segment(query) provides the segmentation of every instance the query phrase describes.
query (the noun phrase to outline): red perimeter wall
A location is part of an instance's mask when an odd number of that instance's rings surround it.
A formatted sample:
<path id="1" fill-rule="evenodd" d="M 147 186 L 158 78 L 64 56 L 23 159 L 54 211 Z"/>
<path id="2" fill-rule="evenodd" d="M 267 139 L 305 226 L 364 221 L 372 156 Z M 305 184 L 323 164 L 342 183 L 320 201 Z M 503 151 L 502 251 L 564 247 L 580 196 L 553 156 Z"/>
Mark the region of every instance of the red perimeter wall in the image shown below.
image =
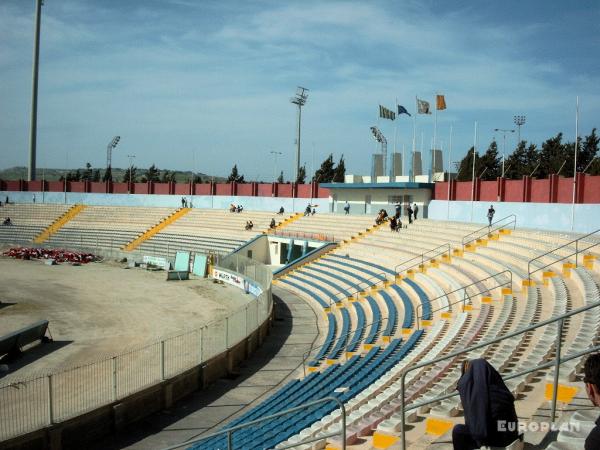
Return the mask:
<path id="1" fill-rule="evenodd" d="M 479 189 L 476 188 L 475 201 L 498 201 L 498 194 L 502 195 L 500 201 L 513 202 L 558 203 L 571 203 L 573 199 L 573 178 L 564 178 L 553 175 L 547 179 L 532 179 L 526 176 L 521 180 L 504 180 L 500 178 L 495 181 L 479 181 Z M 600 176 L 592 176 L 578 173 L 577 189 L 575 203 L 600 203 Z M 472 181 L 466 181 L 458 182 L 452 181 L 450 200 L 463 201 L 471 201 Z M 434 200 L 448 200 L 448 182 L 437 182 L 434 189 Z"/>

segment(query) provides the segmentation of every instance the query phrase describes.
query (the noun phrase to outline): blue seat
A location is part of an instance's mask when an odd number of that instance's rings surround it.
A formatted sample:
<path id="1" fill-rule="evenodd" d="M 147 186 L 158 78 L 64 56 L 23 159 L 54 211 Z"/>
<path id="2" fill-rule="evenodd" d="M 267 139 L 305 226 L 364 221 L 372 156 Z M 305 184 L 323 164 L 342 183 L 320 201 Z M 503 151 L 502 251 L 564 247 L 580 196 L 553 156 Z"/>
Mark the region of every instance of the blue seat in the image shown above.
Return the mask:
<path id="1" fill-rule="evenodd" d="M 358 264 L 354 263 L 346 258 L 331 258 L 327 257 L 322 260 L 324 262 L 329 262 L 340 265 L 348 267 L 361 274 L 365 280 L 366 283 L 373 283 L 378 280 L 382 280 L 386 279 L 382 271 L 375 271 L 370 268 L 365 267 Z"/>
<path id="2" fill-rule="evenodd" d="M 366 316 L 363 308 L 360 303 L 353 303 L 357 316 L 357 324 L 355 332 L 348 346 L 349 351 L 353 352 L 358 350 L 362 339 L 366 331 L 365 327 L 366 323 Z"/>
<path id="3" fill-rule="evenodd" d="M 329 307 L 329 301 L 336 303 L 337 301 L 335 296 L 335 292 L 332 291 L 310 280 L 304 278 L 300 278 L 295 275 L 291 274 L 287 276 L 287 279 L 291 279 L 305 284 L 321 292 L 322 294 L 321 296 Z"/>
<path id="4" fill-rule="evenodd" d="M 301 269 L 298 273 L 308 277 L 309 277 L 319 281 L 335 289 L 335 294 L 341 293 L 345 297 L 347 297 L 351 294 L 343 286 L 324 277 Z M 298 278 L 303 280 L 303 278 Z M 332 275 L 326 274 L 330 276 Z"/>
<path id="5" fill-rule="evenodd" d="M 383 331 L 383 336 L 392 336 L 396 332 L 398 319 L 397 318 L 398 312 L 395 304 L 393 300 L 387 292 L 383 291 L 379 291 L 379 293 L 384 300 L 386 304 L 388 312 L 388 320 L 385 328 Z"/>
<path id="6" fill-rule="evenodd" d="M 337 359 L 341 357 L 343 353 L 349 338 L 350 326 L 350 316 L 348 310 L 345 308 L 341 309 L 342 321 L 342 326 L 340 335 L 337 340 L 336 344 L 329 355 L 330 359 Z"/>
<path id="7" fill-rule="evenodd" d="M 399 285 L 395 284 L 390 287 L 400 296 L 403 303 L 404 309 L 404 319 L 402 324 L 402 328 L 412 328 L 413 324 L 414 310 L 413 305 L 407 293 Z"/>
<path id="8" fill-rule="evenodd" d="M 333 345 L 336 332 L 336 322 L 335 317 L 333 313 L 327 313 L 328 323 L 328 330 L 325 341 L 315 359 L 308 364 L 311 366 L 315 366 L 328 354 L 330 350 Z"/>
<path id="9" fill-rule="evenodd" d="M 415 291 L 421 302 L 422 306 L 422 314 L 421 318 L 424 320 L 431 320 L 432 315 L 431 310 L 431 306 L 429 298 L 425 292 L 421 288 L 418 284 L 406 277 L 403 281 Z"/>
<path id="10" fill-rule="evenodd" d="M 395 276 L 396 272 L 384 266 L 360 259 L 348 257 L 342 255 L 336 254 L 331 254 L 327 256 L 333 258 L 356 262 L 368 266 L 375 268 L 377 271 L 386 273 L 387 274 Z"/>
<path id="11" fill-rule="evenodd" d="M 344 274 L 349 277 L 351 277 L 359 281 L 359 283 L 365 284 L 369 283 L 368 277 L 365 277 L 360 273 L 356 271 L 351 271 L 346 269 L 342 266 L 336 265 L 334 260 L 330 265 L 322 260 L 310 264 L 313 269 L 317 267 L 322 268 L 328 272 L 335 271 Z"/>
<path id="12" fill-rule="evenodd" d="M 330 305 L 326 302 L 318 295 L 309 289 L 297 283 L 286 278 L 278 279 L 279 282 L 292 286 L 301 291 L 305 293 L 315 300 L 324 308 L 330 307 L 328 306 Z"/>
<path id="13" fill-rule="evenodd" d="M 373 317 L 373 321 L 368 334 L 365 340 L 365 344 L 373 344 L 378 338 L 382 323 L 381 322 L 382 316 L 378 305 L 376 301 L 371 296 L 365 297 L 371 309 Z"/>

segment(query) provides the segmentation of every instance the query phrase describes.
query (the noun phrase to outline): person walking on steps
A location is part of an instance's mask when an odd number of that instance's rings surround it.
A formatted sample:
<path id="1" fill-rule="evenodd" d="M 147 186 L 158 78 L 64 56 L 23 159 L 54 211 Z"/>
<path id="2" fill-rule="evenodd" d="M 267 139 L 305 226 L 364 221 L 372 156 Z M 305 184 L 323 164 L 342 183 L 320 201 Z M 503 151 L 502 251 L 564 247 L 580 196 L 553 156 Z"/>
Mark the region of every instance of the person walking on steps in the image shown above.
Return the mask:
<path id="1" fill-rule="evenodd" d="M 493 205 L 490 205 L 490 208 L 488 209 L 487 216 L 489 222 L 489 226 L 491 227 L 493 219 L 495 212 Z"/>
<path id="2" fill-rule="evenodd" d="M 413 220 L 412 218 L 413 212 L 413 210 L 409 202 L 407 209 L 407 212 L 409 220 L 409 224 L 412 224 Z"/>
<path id="3" fill-rule="evenodd" d="M 417 220 L 417 216 L 419 209 L 417 204 L 415 203 L 414 202 L 413 208 L 414 220 Z"/>
<path id="4" fill-rule="evenodd" d="M 350 210 L 350 206 L 348 201 L 346 201 L 345 204 L 344 208 L 345 214 L 346 215 L 348 215 Z"/>

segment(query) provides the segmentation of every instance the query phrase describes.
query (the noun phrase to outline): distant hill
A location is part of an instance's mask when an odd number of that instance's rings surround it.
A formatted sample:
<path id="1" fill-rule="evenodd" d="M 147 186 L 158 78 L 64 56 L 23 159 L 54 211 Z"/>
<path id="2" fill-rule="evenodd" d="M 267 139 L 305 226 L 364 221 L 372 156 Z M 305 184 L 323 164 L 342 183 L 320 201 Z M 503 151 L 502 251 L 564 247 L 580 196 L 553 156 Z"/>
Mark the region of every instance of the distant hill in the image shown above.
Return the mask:
<path id="1" fill-rule="evenodd" d="M 37 180 L 56 181 L 69 172 L 74 172 L 79 169 L 73 169 L 67 170 L 63 169 L 41 168 L 36 168 Z M 27 167 L 13 167 L 0 170 L 0 179 L 5 180 L 18 180 L 27 178 Z M 179 183 L 188 182 L 192 176 L 192 171 L 174 171 L 168 170 L 175 173 L 175 181 Z M 128 169 L 114 168 L 112 170 L 114 182 L 118 182 L 122 181 L 124 175 Z M 214 180 L 219 183 L 226 181 L 226 177 L 213 177 L 200 172 L 195 174 L 200 176 L 203 182 Z M 137 168 L 138 179 L 145 174 L 145 170 Z M 84 172 L 85 168 L 79 168 L 80 172 Z M 105 169 L 100 169 L 101 177 Z"/>

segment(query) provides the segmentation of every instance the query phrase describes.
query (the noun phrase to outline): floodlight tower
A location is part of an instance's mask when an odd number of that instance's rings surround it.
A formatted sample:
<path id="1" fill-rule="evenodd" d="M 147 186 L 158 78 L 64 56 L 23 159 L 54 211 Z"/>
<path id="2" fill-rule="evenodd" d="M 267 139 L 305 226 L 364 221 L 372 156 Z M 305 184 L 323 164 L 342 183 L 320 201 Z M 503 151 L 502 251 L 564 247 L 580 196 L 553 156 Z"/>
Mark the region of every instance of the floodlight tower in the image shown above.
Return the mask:
<path id="1" fill-rule="evenodd" d="M 385 137 L 382 133 L 376 126 L 369 127 L 373 135 L 377 142 L 381 144 L 382 159 L 383 173 L 384 175 L 386 172 L 387 149 L 387 141 Z"/>
<path id="2" fill-rule="evenodd" d="M 120 140 L 120 136 L 115 136 L 110 142 L 107 147 L 107 158 L 106 169 L 108 170 L 109 167 L 111 167 L 112 157 L 112 151 L 118 144 Z"/>
<path id="3" fill-rule="evenodd" d="M 514 118 L 514 123 L 517 125 L 518 129 L 518 139 L 517 146 L 520 144 L 521 140 L 521 136 L 520 132 L 521 126 L 525 124 L 526 120 L 526 116 L 524 115 L 515 115 Z"/>
<path id="4" fill-rule="evenodd" d="M 28 178 L 29 181 L 34 181 L 36 178 L 36 156 L 37 134 L 37 106 L 38 88 L 39 66 L 39 49 L 40 39 L 41 17 L 42 12 L 41 7 L 43 4 L 43 0 L 36 0 L 36 9 L 34 25 L 34 40 L 33 57 L 32 80 L 32 99 L 30 125 L 30 148 L 29 155 Z"/>
<path id="5" fill-rule="evenodd" d="M 306 103 L 309 89 L 299 86 L 298 85 L 295 96 L 290 99 L 290 102 L 298 106 L 297 136 L 296 142 L 297 144 L 296 160 L 295 169 L 295 177 L 294 181 L 298 179 L 298 177 L 300 166 L 301 135 L 301 114 L 302 106 Z"/>

